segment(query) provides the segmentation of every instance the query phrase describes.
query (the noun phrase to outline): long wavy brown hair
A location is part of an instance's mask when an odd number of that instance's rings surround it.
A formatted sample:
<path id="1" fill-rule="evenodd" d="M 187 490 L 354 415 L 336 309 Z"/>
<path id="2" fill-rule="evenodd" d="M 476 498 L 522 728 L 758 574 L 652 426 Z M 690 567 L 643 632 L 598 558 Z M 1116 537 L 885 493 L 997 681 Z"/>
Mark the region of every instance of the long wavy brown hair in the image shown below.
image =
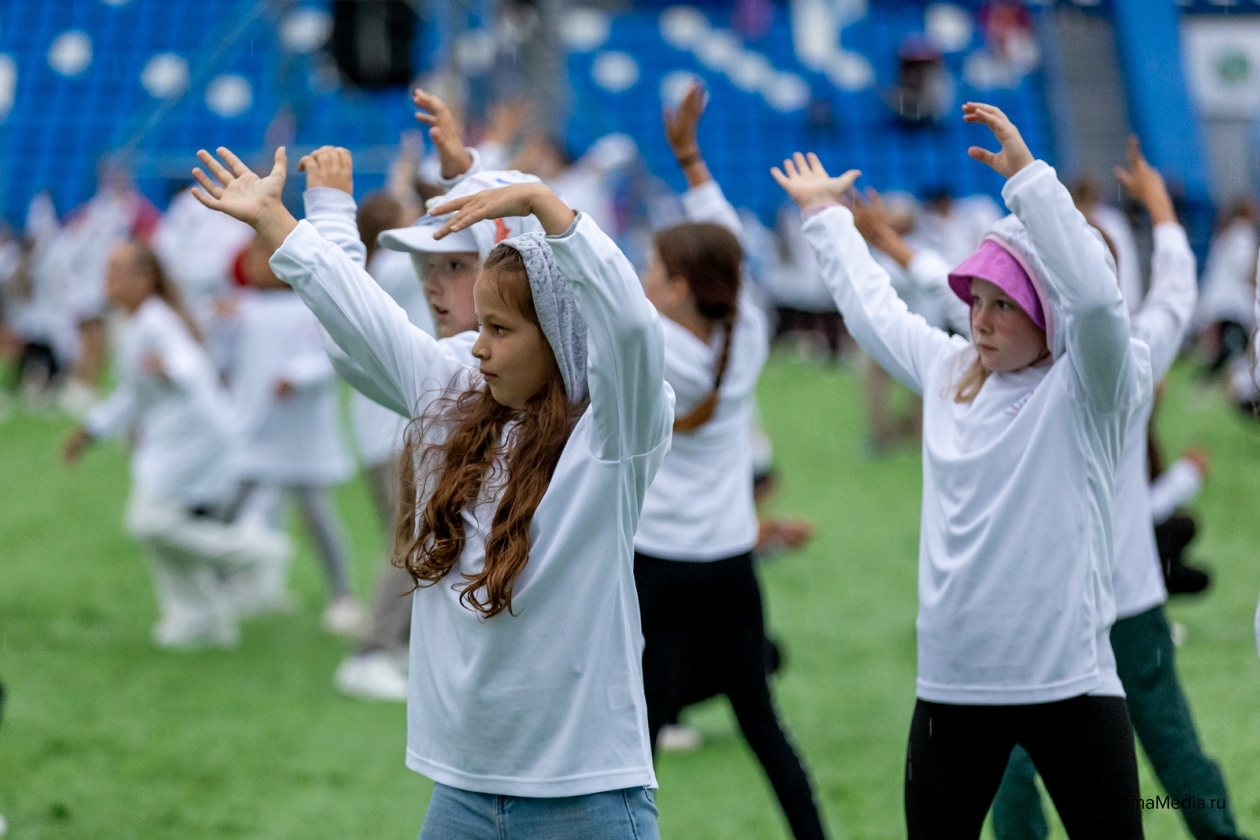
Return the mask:
<path id="1" fill-rule="evenodd" d="M 485 544 L 485 564 L 478 574 L 464 574 L 459 587 L 461 604 L 489 618 L 511 609 L 514 587 L 530 556 L 530 524 L 575 424 L 587 403 L 570 404 L 559 368 L 549 345 L 543 342 L 550 374 L 544 387 L 519 411 L 496 402 L 485 385 L 454 397 L 439 399 L 409 425 L 401 458 L 402 488 L 393 562 L 410 573 L 418 588 L 437 584 L 457 565 L 466 543 L 464 511 L 498 497 L 498 503 Z M 493 283 L 501 297 L 533 324 L 539 325 L 523 260 L 516 250 L 501 244 L 486 259 L 477 282 Z"/>

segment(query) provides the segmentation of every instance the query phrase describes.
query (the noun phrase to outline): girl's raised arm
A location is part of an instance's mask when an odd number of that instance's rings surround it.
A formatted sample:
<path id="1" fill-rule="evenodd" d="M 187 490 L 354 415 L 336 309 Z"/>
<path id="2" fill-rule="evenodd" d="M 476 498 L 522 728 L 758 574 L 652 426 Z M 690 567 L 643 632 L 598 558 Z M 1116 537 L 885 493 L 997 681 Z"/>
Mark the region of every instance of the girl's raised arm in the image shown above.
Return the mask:
<path id="1" fill-rule="evenodd" d="M 911 313 L 893 288 L 887 272 L 871 257 L 867 244 L 857 230 L 851 211 L 838 203 L 851 188 L 859 173 L 854 169 L 837 178 L 830 177 L 815 154 L 796 154 L 793 160 L 785 161 L 783 171 L 776 167 L 771 171 L 777 181 L 801 207 L 806 217 L 802 230 L 815 252 L 823 276 L 849 330 L 863 350 L 896 379 L 919 395 L 923 393 L 928 369 L 940 358 L 966 346 L 966 340 L 952 338 L 927 324 L 922 317 Z"/>
<path id="2" fill-rule="evenodd" d="M 664 338 L 659 319 L 629 261 L 588 216 L 577 214 L 543 184 L 528 183 L 484 191 L 432 209 L 433 215 L 455 214 L 434 237 L 439 238 L 484 219 L 533 214 L 538 219 L 564 278 L 572 285 L 578 309 L 587 324 L 588 345 L 587 373 L 593 419 L 598 438 L 595 455 L 605 461 L 619 461 L 653 452 L 670 438 L 673 419 L 673 394 L 664 381 Z"/>
<path id="3" fill-rule="evenodd" d="M 687 220 L 691 222 L 710 222 L 727 227 L 744 245 L 744 232 L 737 212 L 727 199 L 705 164 L 697 138 L 698 125 L 707 104 L 706 93 L 702 84 L 696 80 L 674 111 L 663 107 L 662 116 L 666 140 L 687 182 L 688 190 L 681 198 Z"/>
<path id="4" fill-rule="evenodd" d="M 450 354 L 434 339 L 410 323 L 401 307 L 341 248 L 325 240 L 309 222 L 297 222 L 279 200 L 285 177 L 286 161 L 283 148 L 277 150 L 274 168 L 266 178 L 259 178 L 226 148 L 217 151 L 230 168 L 225 167 L 204 150 L 197 154 L 218 182 L 199 169 L 193 172 L 203 190 L 193 192 L 207 207 L 225 212 L 253 226 L 263 239 L 276 250 L 269 263 L 278 277 L 293 287 L 335 341 L 378 386 L 391 405 L 404 405 L 420 413 L 427 402 L 439 396 L 467 366 Z"/>
<path id="5" fill-rule="evenodd" d="M 1062 332 L 1076 377 L 1085 398 L 1101 413 L 1120 409 L 1140 397 L 1142 381 L 1149 392 L 1149 365 L 1130 354 L 1130 318 L 1114 272 L 1109 268 L 1105 243 L 1091 228 L 1050 166 L 1033 158 L 1018 131 L 1001 110 L 986 104 L 968 103 L 963 106 L 965 121 L 986 125 L 1003 146 L 997 153 L 972 146 L 968 153 L 1009 179 L 1003 189 L 1004 201 L 1027 230 L 1037 254 L 1045 264 L 1051 288 L 1045 290 L 1063 317 Z"/>
<path id="6" fill-rule="evenodd" d="M 1152 379 L 1158 381 L 1164 377 L 1174 362 L 1194 312 L 1197 300 L 1196 260 L 1184 230 L 1178 222 L 1162 176 L 1145 160 L 1136 137 L 1131 137 L 1129 144 L 1129 167 L 1116 169 L 1116 176 L 1126 188 L 1149 212 L 1153 229 L 1154 247 L 1150 277 L 1150 289 L 1138 310 L 1131 315 L 1132 335 L 1147 344 L 1151 354 Z"/>

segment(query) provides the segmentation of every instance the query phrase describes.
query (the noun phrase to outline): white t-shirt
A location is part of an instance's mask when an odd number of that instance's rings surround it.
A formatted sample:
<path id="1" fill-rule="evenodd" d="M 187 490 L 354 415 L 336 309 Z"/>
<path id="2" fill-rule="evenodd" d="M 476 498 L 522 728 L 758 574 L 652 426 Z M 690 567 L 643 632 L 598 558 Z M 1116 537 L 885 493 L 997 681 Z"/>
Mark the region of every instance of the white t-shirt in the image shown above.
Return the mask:
<path id="1" fill-rule="evenodd" d="M 580 215 L 568 233 L 547 239 L 588 325 L 590 406 L 577 423 L 532 521 L 530 559 L 514 587 L 513 610 L 487 619 L 461 605 L 457 588 L 466 573 L 482 569 L 485 541 L 497 502 L 492 496 L 463 514 L 467 540 L 456 570 L 438 584 L 414 593 L 408 704 L 408 766 L 438 782 L 466 790 L 513 796 L 564 797 L 636 786 L 655 786 L 641 673 L 642 635 L 633 571 L 633 538 L 645 491 L 669 448 L 674 396 L 663 378 L 663 342 L 659 320 L 627 259 L 587 216 Z M 422 412 L 438 397 L 481 385 L 480 376 L 455 353 L 411 324 L 402 309 L 341 249 L 322 238 L 310 223 L 300 222 L 271 260 L 272 267 L 315 311 L 330 335 L 395 404 L 414 406 Z"/>
<path id="2" fill-rule="evenodd" d="M 1062 350 L 1051 365 L 990 375 L 972 403 L 956 403 L 953 388 L 976 354 L 969 342 L 934 329 L 907 310 L 857 232 L 848 209 L 835 206 L 812 215 L 803 226 L 847 325 L 865 352 L 924 399 L 923 494 L 919 564 L 918 697 L 934 702 L 985 705 L 1046 703 L 1088 693 L 1123 695 L 1108 640 L 1114 613 L 1111 576 L 1112 481 L 1130 416 L 1150 398 L 1149 358 L 1145 346 L 1130 340 L 1128 313 L 1103 250 L 1049 165 L 1035 161 L 1007 182 L 1002 195 L 1025 227 L 1049 274 L 1045 279 Z"/>
<path id="3" fill-rule="evenodd" d="M 240 294 L 237 305 L 237 339 L 230 383 L 243 439 L 235 471 L 241 478 L 268 484 L 334 485 L 349 479 L 353 468 L 342 438 L 336 375 L 324 351 L 318 321 L 293 291 L 247 289 Z M 280 399 L 275 388 L 282 379 L 295 387 L 293 394 Z"/>
<path id="4" fill-rule="evenodd" d="M 205 349 L 192 336 L 179 316 L 160 298 L 151 295 L 124 324 L 119 340 L 117 387 L 105 401 L 95 406 L 85 418 L 85 427 L 94 436 L 119 436 L 133 429 L 137 437 L 131 460 L 132 480 L 138 490 L 152 497 L 177 500 L 189 506 L 226 501 L 235 481 L 229 463 L 238 443 L 232 432 L 231 405 Z M 149 372 L 145 360 L 150 354 L 160 360 L 164 375 Z"/>
<path id="5" fill-rule="evenodd" d="M 1138 615 L 1168 600 L 1154 535 L 1152 505 L 1148 476 L 1147 433 L 1152 404 L 1148 403 L 1133 414 L 1116 471 L 1113 506 L 1115 563 L 1114 580 L 1117 619 Z M 1176 223 L 1164 223 L 1155 228 L 1150 291 L 1131 318 L 1131 335 L 1149 348 L 1153 381 L 1161 380 L 1173 363 L 1194 311 L 1197 287 L 1194 256 L 1183 229 Z"/>
<path id="6" fill-rule="evenodd" d="M 713 417 L 694 431 L 674 433 L 671 449 L 646 495 L 634 543 L 637 551 L 664 559 L 694 561 L 715 561 L 751 551 L 757 543 L 758 525 L 753 495 L 753 443 L 755 386 L 768 352 L 768 330 L 763 314 L 747 294 L 740 295 L 730 357 Z M 678 323 L 662 317 L 665 343 L 665 377 L 677 396 L 676 416 L 685 416 L 711 392 L 724 337 L 723 330 L 717 329 L 707 344 Z M 726 200 L 716 182 L 711 181 L 684 194 L 683 203 L 689 221 L 709 221 L 721 224 L 740 236 L 739 217 Z"/>

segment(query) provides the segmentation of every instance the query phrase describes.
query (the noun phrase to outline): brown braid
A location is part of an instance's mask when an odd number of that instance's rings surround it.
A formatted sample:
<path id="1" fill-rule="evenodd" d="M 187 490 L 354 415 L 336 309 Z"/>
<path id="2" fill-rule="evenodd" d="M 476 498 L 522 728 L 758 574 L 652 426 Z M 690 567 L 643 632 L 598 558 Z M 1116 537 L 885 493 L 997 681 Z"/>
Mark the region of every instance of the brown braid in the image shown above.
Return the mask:
<path id="1" fill-rule="evenodd" d="M 718 359 L 712 391 L 684 417 L 676 418 L 673 428 L 676 432 L 694 431 L 712 418 L 717 406 L 720 388 L 729 365 L 736 319 L 741 278 L 742 248 L 738 240 L 730 230 L 718 224 L 701 222 L 680 224 L 658 232 L 654 237 L 655 250 L 670 277 L 682 277 L 687 283 L 699 314 L 724 331 L 722 348 Z"/>

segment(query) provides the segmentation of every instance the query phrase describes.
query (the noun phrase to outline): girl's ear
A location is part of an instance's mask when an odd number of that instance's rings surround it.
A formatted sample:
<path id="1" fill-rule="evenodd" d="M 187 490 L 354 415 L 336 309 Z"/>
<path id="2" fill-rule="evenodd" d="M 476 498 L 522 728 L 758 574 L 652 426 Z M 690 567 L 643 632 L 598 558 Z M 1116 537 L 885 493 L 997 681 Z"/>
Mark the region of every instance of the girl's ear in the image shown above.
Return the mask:
<path id="1" fill-rule="evenodd" d="M 668 294 L 671 304 L 678 305 L 685 303 L 692 295 L 690 285 L 686 278 L 680 275 L 672 275 L 667 275 L 667 281 Z"/>

